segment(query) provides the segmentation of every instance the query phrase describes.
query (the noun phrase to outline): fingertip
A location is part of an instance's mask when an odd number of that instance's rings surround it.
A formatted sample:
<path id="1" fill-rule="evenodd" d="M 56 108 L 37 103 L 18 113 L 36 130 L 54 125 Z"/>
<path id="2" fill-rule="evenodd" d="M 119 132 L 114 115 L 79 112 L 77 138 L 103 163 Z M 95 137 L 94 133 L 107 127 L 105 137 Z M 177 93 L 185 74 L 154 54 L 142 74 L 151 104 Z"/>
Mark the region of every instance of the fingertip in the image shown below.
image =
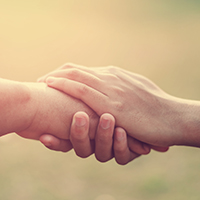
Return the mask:
<path id="1" fill-rule="evenodd" d="M 150 153 L 151 149 L 149 145 L 144 143 L 142 145 L 144 151 L 140 154 L 145 155 L 146 155 Z"/>
<path id="2" fill-rule="evenodd" d="M 51 147 L 52 145 L 50 138 L 47 136 L 49 135 L 45 136 L 47 135 L 42 135 L 39 139 L 41 143 L 47 147 Z"/>
<path id="3" fill-rule="evenodd" d="M 37 82 L 44 82 L 44 78 L 42 77 L 41 77 L 37 79 Z"/>
<path id="4" fill-rule="evenodd" d="M 104 130 L 106 130 L 110 128 L 110 127 L 114 128 L 115 123 L 115 119 L 112 115 L 108 113 L 105 113 L 101 115 L 100 120 L 99 127 Z"/>
<path id="5" fill-rule="evenodd" d="M 170 148 L 171 147 L 165 147 L 163 150 L 163 152 L 167 152 Z"/>
<path id="6" fill-rule="evenodd" d="M 55 80 L 55 78 L 50 76 L 50 78 L 49 76 L 46 80 L 46 83 L 49 85 L 53 84 L 53 83 Z"/>
<path id="7" fill-rule="evenodd" d="M 39 138 L 39 139 L 42 144 L 49 148 L 51 148 L 55 146 L 59 146 L 60 141 L 58 141 L 60 140 L 51 135 L 45 134 L 43 135 Z"/>
<path id="8" fill-rule="evenodd" d="M 169 149 L 169 147 L 161 147 L 155 146 L 151 146 L 152 149 L 159 152 L 163 152 L 163 153 L 168 151 Z"/>
<path id="9" fill-rule="evenodd" d="M 103 163 L 107 162 L 113 158 L 113 155 L 112 155 L 108 157 L 104 157 L 101 155 L 99 155 L 95 153 L 95 156 L 96 160 L 102 163 Z"/>
<path id="10" fill-rule="evenodd" d="M 123 166 L 129 163 L 130 161 L 129 160 L 125 160 L 125 161 L 122 159 L 115 158 L 116 163 L 122 166 Z"/>

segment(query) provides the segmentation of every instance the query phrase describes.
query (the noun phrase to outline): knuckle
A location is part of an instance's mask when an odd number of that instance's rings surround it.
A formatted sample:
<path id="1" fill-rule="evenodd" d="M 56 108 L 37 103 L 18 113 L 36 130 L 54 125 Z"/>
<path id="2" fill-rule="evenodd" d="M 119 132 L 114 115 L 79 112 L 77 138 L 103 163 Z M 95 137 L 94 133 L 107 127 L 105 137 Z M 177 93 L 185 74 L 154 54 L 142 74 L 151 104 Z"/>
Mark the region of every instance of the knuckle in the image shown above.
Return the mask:
<path id="1" fill-rule="evenodd" d="M 116 146 L 118 147 L 114 147 L 115 154 L 122 155 L 124 155 L 126 151 L 126 146 Z"/>
<path id="2" fill-rule="evenodd" d="M 75 65 L 75 64 L 68 62 L 69 63 L 65 63 L 62 67 L 61 65 L 61 69 L 68 69 L 76 66 Z"/>
<path id="3" fill-rule="evenodd" d="M 124 97 L 126 94 L 125 90 L 123 88 L 116 86 L 114 86 L 113 89 L 118 96 Z"/>
<path id="4" fill-rule="evenodd" d="M 104 73 L 105 78 L 107 78 L 107 80 L 113 81 L 117 81 L 121 80 L 121 72 L 120 74 L 121 69 L 119 67 L 113 66 L 107 66 L 106 68 L 101 71 Z"/>
<path id="5" fill-rule="evenodd" d="M 71 134 L 71 140 L 74 142 L 76 142 L 80 144 L 80 143 L 84 143 L 87 136 L 88 135 L 84 134 L 85 133 L 81 130 L 76 130 L 76 132 Z"/>
<path id="6" fill-rule="evenodd" d="M 105 73 L 105 78 L 103 79 L 105 79 L 110 83 L 111 83 L 112 86 L 113 84 L 113 87 L 120 84 L 121 80 L 119 76 L 113 73 L 107 73 L 106 75 Z"/>
<path id="7" fill-rule="evenodd" d="M 108 67 L 109 72 L 113 73 L 117 71 L 118 71 L 119 68 L 115 66 L 111 66 L 113 65 L 109 66 Z"/>
<path id="8" fill-rule="evenodd" d="M 108 66 L 108 69 L 109 73 L 113 74 L 117 76 L 119 75 L 119 71 L 120 71 L 122 70 L 118 67 L 114 66 Z"/>
<path id="9" fill-rule="evenodd" d="M 107 146 L 111 144 L 113 139 L 113 133 L 109 134 L 108 132 L 107 134 L 105 133 L 103 134 L 98 134 L 97 139 L 96 137 L 96 142 L 100 144 L 104 144 L 102 145 Z"/>
<path id="10" fill-rule="evenodd" d="M 79 74 L 80 74 L 78 69 L 75 69 L 73 68 L 66 71 L 66 72 L 68 76 L 73 77 L 75 78 L 79 76 Z"/>
<path id="11" fill-rule="evenodd" d="M 88 87 L 85 85 L 80 85 L 77 89 L 78 93 L 81 95 L 83 95 L 89 92 Z"/>
<path id="12" fill-rule="evenodd" d="M 67 84 L 65 79 L 64 78 L 60 78 L 59 83 L 58 81 L 58 86 L 59 84 L 61 88 L 66 88 L 66 86 Z"/>
<path id="13" fill-rule="evenodd" d="M 121 102 L 114 102 L 114 106 L 115 110 L 120 112 L 123 111 L 124 111 L 125 107 L 125 105 Z"/>
<path id="14" fill-rule="evenodd" d="M 117 80 L 118 82 L 119 78 L 113 73 L 110 73 L 110 71 L 107 75 L 107 79 L 112 81 L 116 81 Z"/>

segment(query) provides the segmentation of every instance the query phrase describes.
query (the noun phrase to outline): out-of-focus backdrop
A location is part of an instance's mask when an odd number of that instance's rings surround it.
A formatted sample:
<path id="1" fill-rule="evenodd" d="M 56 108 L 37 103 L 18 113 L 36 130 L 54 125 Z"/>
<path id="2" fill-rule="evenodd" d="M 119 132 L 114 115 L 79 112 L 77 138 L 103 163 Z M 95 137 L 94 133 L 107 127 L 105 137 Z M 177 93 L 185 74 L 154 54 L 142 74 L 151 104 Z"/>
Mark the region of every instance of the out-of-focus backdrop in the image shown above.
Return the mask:
<path id="1" fill-rule="evenodd" d="M 168 93 L 180 97 L 191 99 L 200 100 L 200 0 L 181 1 L 167 0 L 162 1 L 156 0 L 149 1 L 123 0 L 55 0 L 36 0 L 32 1 L 18 0 L 0 0 L 0 77 L 21 81 L 34 81 L 39 77 L 67 62 L 72 62 L 88 66 L 98 66 L 115 65 L 146 76 L 152 80 Z M 165 154 L 153 152 L 149 156 L 144 156 L 125 166 L 119 166 L 113 161 L 103 164 L 97 162 L 93 156 L 87 159 L 80 159 L 72 152 L 66 154 L 53 152 L 44 148 L 39 142 L 24 139 L 14 135 L 0 138 L 0 199 L 7 200 L 19 199 L 24 200 L 115 200 L 166 200 L 170 199 L 193 200 L 200 199 L 200 152 L 198 148 L 182 147 L 173 147 Z"/>

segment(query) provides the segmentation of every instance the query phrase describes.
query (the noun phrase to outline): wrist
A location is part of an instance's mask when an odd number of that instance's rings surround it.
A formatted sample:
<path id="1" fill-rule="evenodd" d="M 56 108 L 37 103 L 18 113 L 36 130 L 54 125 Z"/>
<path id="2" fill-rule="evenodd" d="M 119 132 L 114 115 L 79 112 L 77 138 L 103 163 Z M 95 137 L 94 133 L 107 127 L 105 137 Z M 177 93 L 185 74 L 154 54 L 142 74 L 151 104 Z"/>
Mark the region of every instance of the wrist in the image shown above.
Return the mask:
<path id="1" fill-rule="evenodd" d="M 171 123 L 172 137 L 173 145 L 177 145 L 192 146 L 200 147 L 200 103 L 197 101 L 187 100 L 174 97 L 172 97 L 172 109 L 174 113 L 172 114 L 171 115 Z"/>
<path id="2" fill-rule="evenodd" d="M 184 106 L 182 107 L 183 111 L 182 117 L 183 137 L 183 144 L 181 145 L 200 147 L 200 104 L 198 101 L 184 100 L 183 101 Z"/>
<path id="3" fill-rule="evenodd" d="M 37 83 L 25 82 L 23 83 L 22 84 L 23 90 L 25 91 L 28 97 L 28 101 L 26 103 L 25 107 L 25 111 L 23 115 L 26 116 L 27 121 L 26 123 L 22 123 L 21 129 L 18 131 L 17 130 L 17 134 L 25 138 L 34 139 L 39 139 L 40 134 L 43 134 L 36 128 L 40 127 L 41 119 L 42 118 L 38 117 L 42 111 L 43 113 L 43 107 L 45 107 L 44 97 L 46 93 L 46 84 L 44 83 Z"/>
<path id="4" fill-rule="evenodd" d="M 19 108 L 17 115 L 18 113 L 19 125 L 18 123 L 19 127 L 13 132 L 20 132 L 26 130 L 33 122 L 35 116 L 37 112 L 38 106 L 38 100 L 37 96 L 38 96 L 37 90 L 33 89 L 37 87 L 34 83 L 19 82 L 17 83 L 18 85 L 19 91 L 18 95 L 20 99 L 18 102 Z"/>
<path id="5" fill-rule="evenodd" d="M 0 92 L 1 94 L 0 101 L 1 119 L 0 124 L 1 126 L 0 135 L 3 135 L 8 133 L 20 131 L 24 129 L 25 127 L 29 125 L 31 114 L 30 109 L 31 111 L 31 107 L 29 107 L 29 103 L 31 99 L 30 90 L 22 83 L 16 81 L 12 81 L 4 79 L 0 79 Z"/>

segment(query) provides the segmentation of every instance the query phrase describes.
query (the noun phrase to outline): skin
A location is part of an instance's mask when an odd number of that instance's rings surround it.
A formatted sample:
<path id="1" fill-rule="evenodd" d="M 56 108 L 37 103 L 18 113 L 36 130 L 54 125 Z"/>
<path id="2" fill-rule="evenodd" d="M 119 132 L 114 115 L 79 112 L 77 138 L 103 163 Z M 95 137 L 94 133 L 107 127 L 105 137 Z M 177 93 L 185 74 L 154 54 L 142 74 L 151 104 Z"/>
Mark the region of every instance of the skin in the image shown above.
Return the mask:
<path id="1" fill-rule="evenodd" d="M 87 157 L 95 152 L 95 154 L 98 161 L 105 162 L 111 159 L 115 156 L 116 161 L 121 164 L 125 164 L 142 154 L 148 154 L 150 150 L 148 144 L 144 149 L 144 143 L 139 142 L 133 147 L 128 148 L 126 135 L 124 129 L 115 128 L 115 122 L 113 117 L 109 114 L 105 114 L 100 118 L 86 105 L 80 101 L 49 87 L 44 83 L 23 83 L 4 79 L 0 79 L 0 107 L 1 111 L 0 130 L 0 136 L 15 132 L 19 135 L 25 138 L 39 140 L 50 149 L 66 152 L 73 148 L 78 156 L 83 157 Z M 124 135 L 124 139 L 119 141 L 114 142 L 114 154 L 113 151 L 113 143 L 112 138 L 114 133 L 118 139 L 118 137 L 120 130 Z M 126 148 L 126 157 L 121 160 L 120 156 L 123 153 Z"/>
<path id="2" fill-rule="evenodd" d="M 1 92 L 0 101 L 1 117 L 0 124 L 1 128 L 0 132 L 0 136 L 10 133 L 15 132 L 19 135 L 25 138 L 38 140 L 42 134 L 47 133 L 55 136 L 62 139 L 69 139 L 71 120 L 74 114 L 78 111 L 83 111 L 87 113 L 90 119 L 90 128 L 89 135 L 91 139 L 95 139 L 94 138 L 99 117 L 87 106 L 78 100 L 77 100 L 54 89 L 47 87 L 45 83 L 24 83 L 18 82 L 2 79 L 0 79 L 0 94 Z"/>
<path id="3" fill-rule="evenodd" d="M 107 113 L 103 114 L 100 118 L 95 137 L 95 140 L 90 140 L 89 135 L 89 119 L 88 115 L 84 112 L 77 112 L 73 117 L 70 133 L 70 140 L 75 152 L 79 157 L 84 158 L 88 157 L 94 153 L 97 160 L 101 162 L 106 162 L 114 158 L 115 158 L 116 162 L 121 165 L 125 165 L 139 156 L 148 154 L 150 151 L 150 146 L 140 142 L 135 139 L 131 138 L 127 139 L 127 135 L 124 129 L 119 127 L 115 127 L 115 120 L 113 116 Z M 59 151 L 67 146 L 66 140 L 62 140 L 51 135 L 45 134 L 39 140 L 49 149 Z M 84 124 L 81 119 L 82 119 L 86 122 Z"/>
<path id="4" fill-rule="evenodd" d="M 55 71 L 41 78 L 40 81 L 47 81 L 48 86 L 52 87 L 81 100 L 89 106 L 100 116 L 106 112 L 114 116 L 116 120 L 116 126 L 122 127 L 126 131 L 129 136 L 145 143 L 159 147 L 168 147 L 174 145 L 183 145 L 200 147 L 200 102 L 196 101 L 181 99 L 170 95 L 166 93 L 148 79 L 140 75 L 115 67 L 109 67 L 89 68 L 82 66 L 71 64 L 67 64 Z"/>

